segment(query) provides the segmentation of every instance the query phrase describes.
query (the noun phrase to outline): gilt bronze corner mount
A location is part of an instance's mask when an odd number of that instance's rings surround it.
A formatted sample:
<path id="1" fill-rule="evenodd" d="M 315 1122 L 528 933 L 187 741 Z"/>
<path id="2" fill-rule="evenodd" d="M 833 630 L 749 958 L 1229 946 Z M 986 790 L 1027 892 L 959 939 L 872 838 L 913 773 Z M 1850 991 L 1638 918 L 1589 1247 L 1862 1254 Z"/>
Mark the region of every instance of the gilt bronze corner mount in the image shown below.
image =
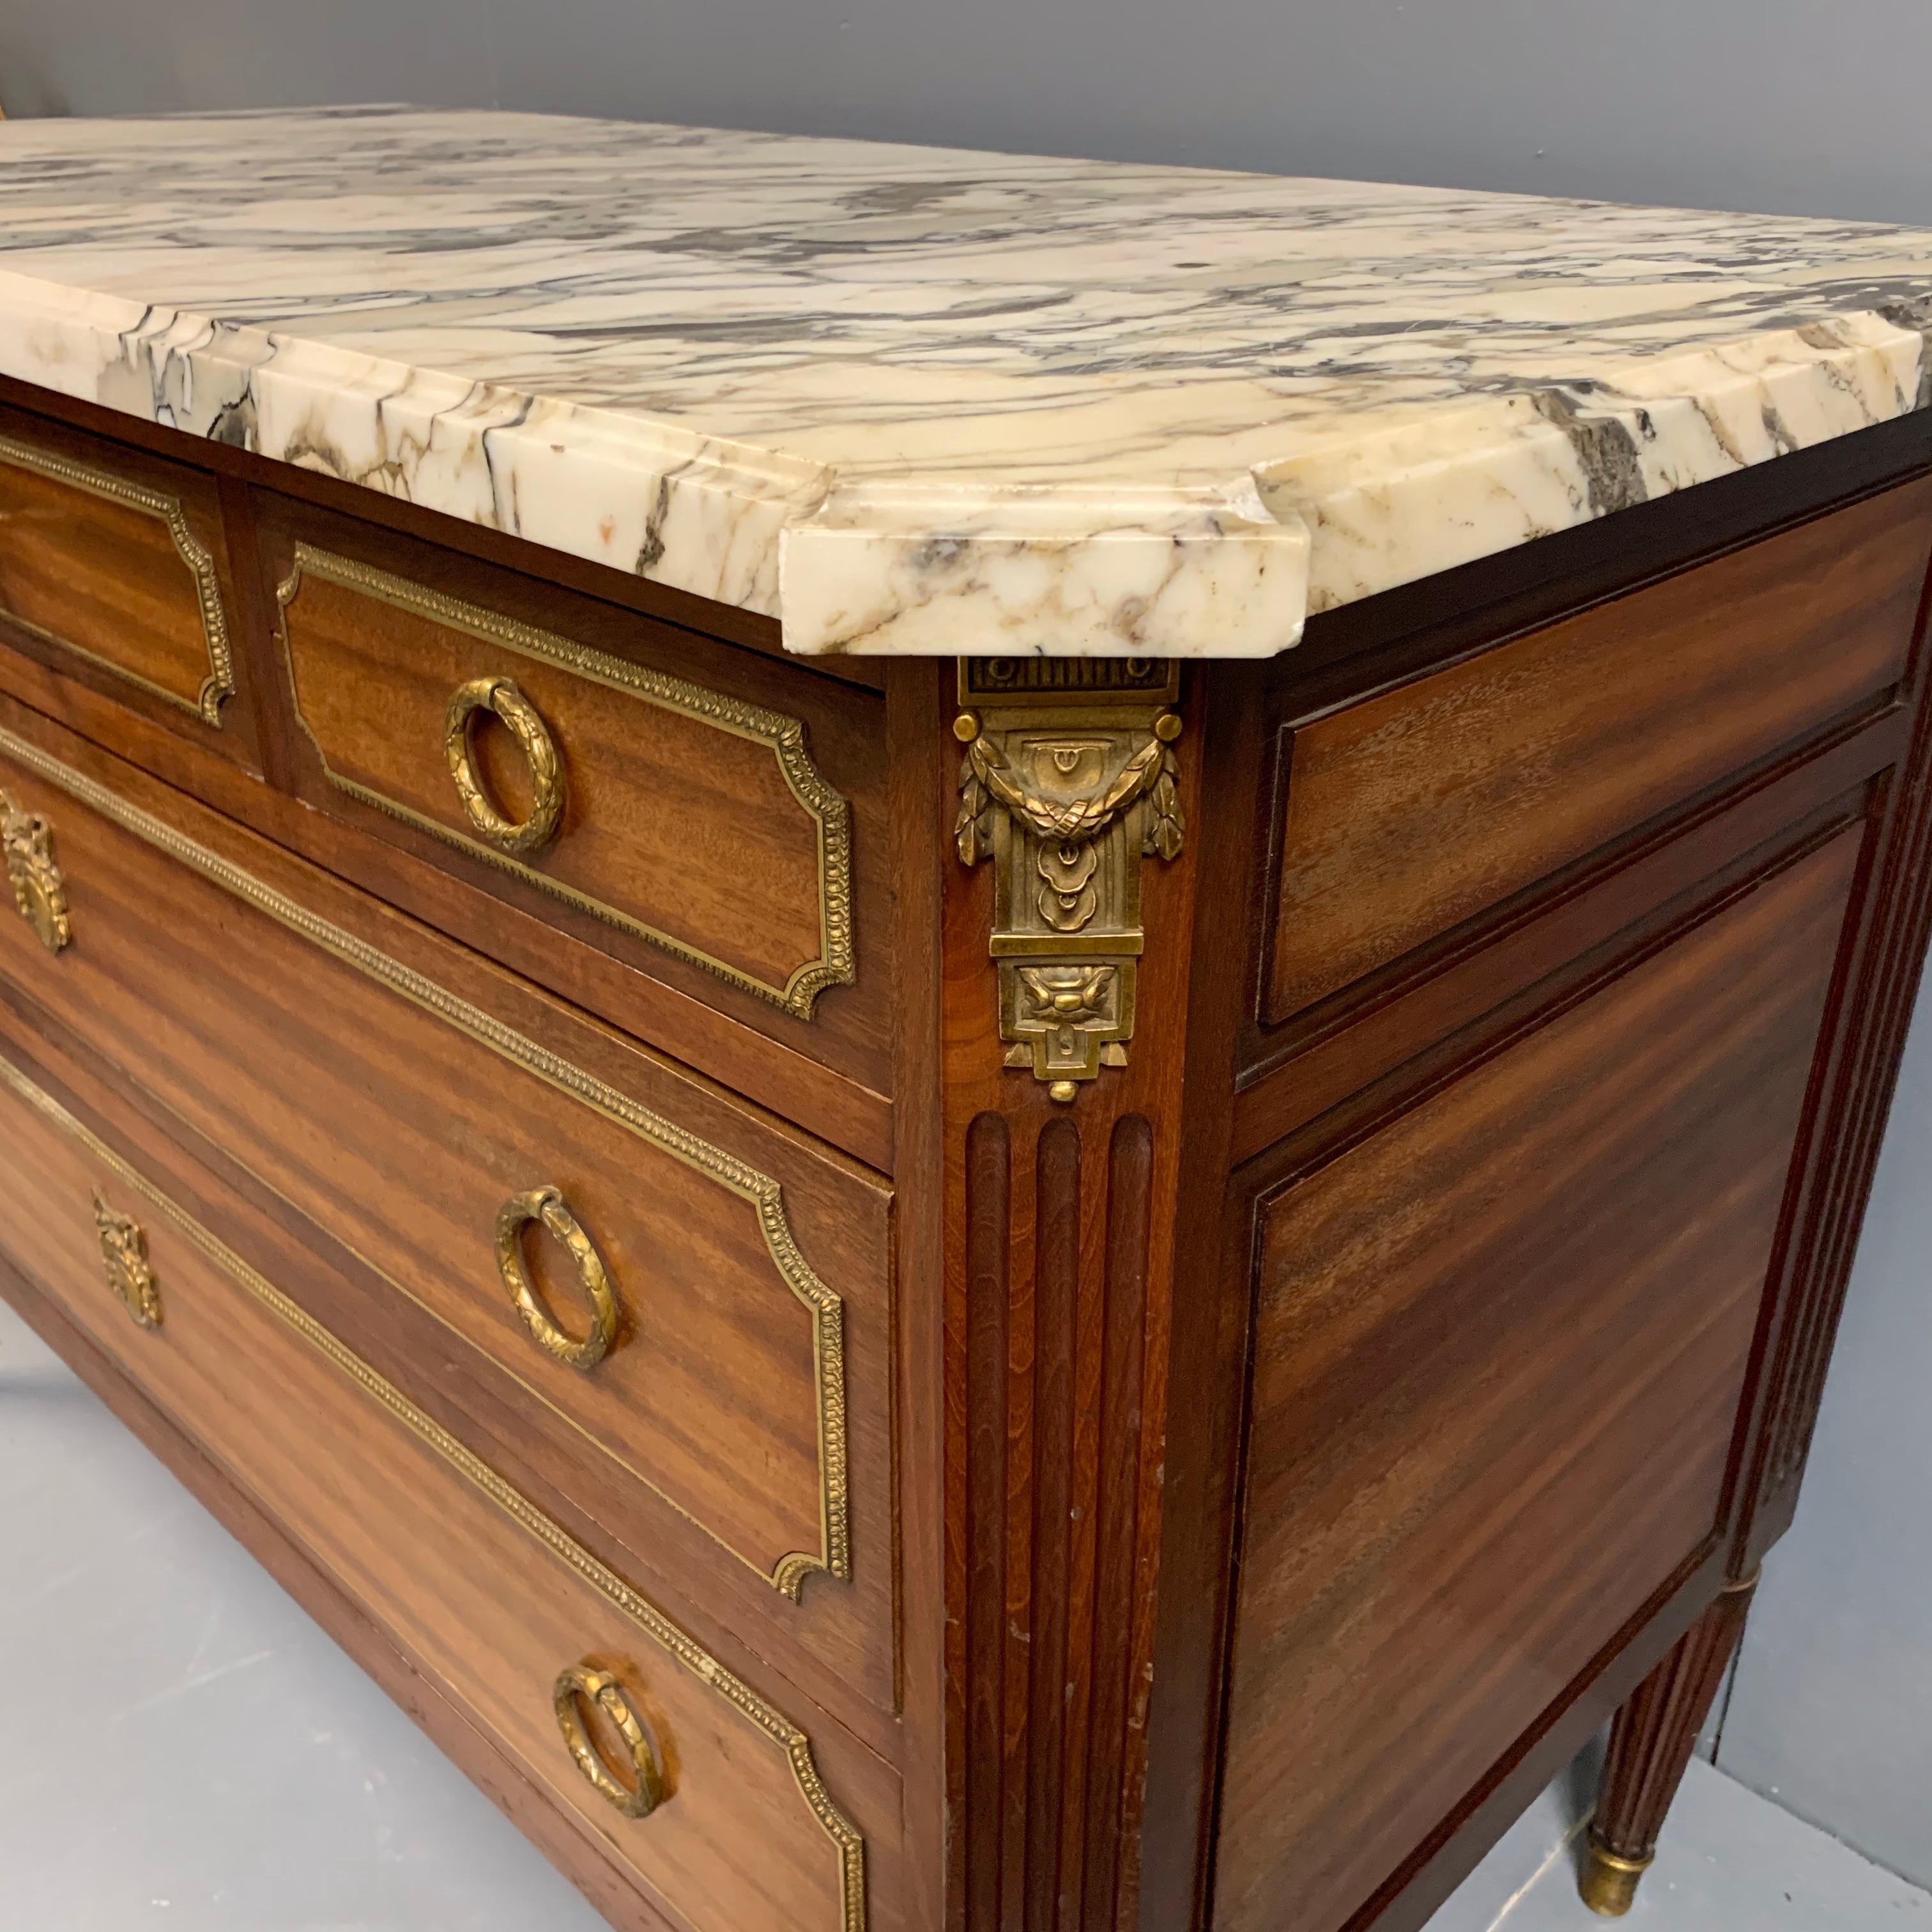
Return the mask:
<path id="1" fill-rule="evenodd" d="M 1156 659 L 966 658 L 960 661 L 956 735 L 964 746 L 955 839 L 963 864 L 993 860 L 995 901 L 990 951 L 998 969 L 999 1022 L 1008 1066 L 1030 1070 L 1057 1102 L 1069 1102 L 1105 1067 L 1124 1066 L 1136 1022 L 1138 961 L 1145 944 L 1139 907 L 1142 860 L 1173 860 L 1184 846 L 1173 744 L 1180 734 L 1178 665 Z"/>

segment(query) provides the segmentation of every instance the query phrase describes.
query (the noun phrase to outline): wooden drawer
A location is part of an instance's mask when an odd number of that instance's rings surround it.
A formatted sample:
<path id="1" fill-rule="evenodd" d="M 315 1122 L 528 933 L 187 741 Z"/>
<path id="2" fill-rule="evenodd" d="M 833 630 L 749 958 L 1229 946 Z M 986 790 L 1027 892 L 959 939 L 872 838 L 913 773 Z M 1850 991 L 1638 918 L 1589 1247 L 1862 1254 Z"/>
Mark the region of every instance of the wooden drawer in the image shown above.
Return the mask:
<path id="1" fill-rule="evenodd" d="M 874 694 L 306 506 L 256 493 L 259 542 L 274 595 L 301 794 L 311 803 L 458 874 L 574 941 L 607 954 L 885 1090 L 892 971 L 881 916 L 887 896 L 883 701 Z"/>
<path id="2" fill-rule="evenodd" d="M 31 1209 L 10 1217 L 5 1245 L 10 1266 L 116 1363 L 338 1584 L 463 1718 L 514 1762 L 586 1849 L 630 1875 L 642 1900 L 693 1932 L 855 1932 L 897 1922 L 880 1881 L 892 1873 L 896 1780 L 821 1717 L 796 1721 L 795 1694 L 746 1682 L 523 1496 L 183 1202 L 172 1178 L 130 1160 L 27 1065 L 0 1058 L 0 1130 L 12 1197 Z M 586 1726 L 618 1796 L 638 1784 L 634 1751 L 659 1784 L 655 1809 L 633 1816 L 595 1788 L 567 1747 L 556 1703 L 560 1679 L 573 1669 L 604 1673 L 637 1725 L 637 1745 L 599 1713 Z M 623 1923 L 656 1924 L 645 1905 Z"/>
<path id="3" fill-rule="evenodd" d="M 144 777 L 69 740 L 61 757 L 0 730 L 0 787 L 46 828 L 35 844 L 58 867 L 68 940 L 54 952 L 26 920 L 0 919 L 0 980 L 26 1024 L 74 1042 L 166 1109 L 169 1118 L 280 1214 L 301 1218 L 331 1259 L 329 1320 L 404 1386 L 456 1406 L 460 1426 L 528 1481 L 616 1536 L 676 1594 L 762 1641 L 802 1646 L 850 1691 L 890 1708 L 893 1689 L 889 1456 L 889 1190 L 872 1177 Z M 595 1333 L 591 1308 L 608 1289 L 608 1352 L 596 1361 L 554 1353 Z M 521 1278 L 533 1305 L 520 1314 L 512 1297 Z"/>
<path id="4" fill-rule="evenodd" d="M 1396 962 L 1714 784 L 1839 720 L 1883 704 L 1903 674 L 1924 586 L 1932 524 L 1932 483 L 1920 482 L 1858 504 L 1430 674 L 1282 727 L 1276 778 L 1280 814 L 1262 992 L 1262 1019 L 1276 1024 Z"/>
<path id="5" fill-rule="evenodd" d="M 239 692 L 238 605 L 214 480 L 159 458 L 17 412 L 0 408 L 0 684 L 43 709 L 62 712 L 63 681 L 77 682 L 130 710 L 253 765 L 253 718 Z"/>

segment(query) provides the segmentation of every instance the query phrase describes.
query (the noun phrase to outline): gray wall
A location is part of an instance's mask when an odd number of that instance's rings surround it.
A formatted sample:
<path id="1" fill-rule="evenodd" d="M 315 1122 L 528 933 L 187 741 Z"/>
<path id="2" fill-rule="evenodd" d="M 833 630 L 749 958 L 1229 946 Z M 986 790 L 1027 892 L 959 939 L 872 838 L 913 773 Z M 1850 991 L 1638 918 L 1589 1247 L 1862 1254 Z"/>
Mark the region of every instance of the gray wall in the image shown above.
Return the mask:
<path id="1" fill-rule="evenodd" d="M 1921 0 L 0 0 L 0 104 L 10 114 L 94 113 L 375 99 L 508 106 L 1636 200 L 1932 222 L 1932 4 Z M 1717 1762 L 1906 1874 L 1932 1885 L 1932 1196 L 1923 1176 L 1932 1142 L 1932 1022 L 1916 1036 L 1801 1516 L 1760 1594 Z"/>
<path id="2" fill-rule="evenodd" d="M 1797 1521 L 1772 1557 L 1752 1612 L 1714 1756 L 1721 1768 L 1850 1842 L 1875 1861 L 1932 1889 L 1932 1001 L 1922 998 L 1875 1184 Z"/>
<path id="3" fill-rule="evenodd" d="M 0 0 L 0 102 L 10 114 L 88 113 L 380 98 L 599 113 L 1653 201 L 1932 221 L 1931 7 L 1919 0 Z"/>

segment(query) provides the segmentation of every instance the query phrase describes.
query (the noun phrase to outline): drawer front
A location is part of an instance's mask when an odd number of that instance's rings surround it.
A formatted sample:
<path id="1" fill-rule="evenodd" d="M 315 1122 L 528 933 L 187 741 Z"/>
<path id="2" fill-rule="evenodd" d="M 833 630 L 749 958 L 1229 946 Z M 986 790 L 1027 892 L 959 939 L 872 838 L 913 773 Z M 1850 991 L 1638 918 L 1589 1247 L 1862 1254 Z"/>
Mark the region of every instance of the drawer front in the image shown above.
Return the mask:
<path id="1" fill-rule="evenodd" d="M 61 1307 L 365 1610 L 408 1658 L 586 1834 L 601 1840 L 667 1910 L 699 1932 L 862 1932 L 868 1921 L 868 1839 L 890 1825 L 862 1774 L 835 1793 L 826 1774 L 851 1754 L 830 1726 L 816 1724 L 831 1756 L 776 1702 L 724 1667 L 628 1583 L 584 1548 L 21 1066 L 0 1059 L 0 1129 L 14 1198 L 30 1209 L 10 1216 L 4 1245 L 16 1268 Z M 568 1672 L 599 1705 L 568 1704 L 608 1795 L 574 1761 L 557 1708 L 560 1685 Z"/>
<path id="2" fill-rule="evenodd" d="M 275 588 L 289 700 L 308 762 L 305 796 L 388 837 L 414 834 L 414 848 L 643 970 L 663 974 L 779 1030 L 807 1052 L 864 1043 L 868 1077 L 883 1070 L 882 959 L 862 954 L 860 899 L 882 886 L 883 706 L 877 696 L 310 510 L 262 499 L 261 538 Z"/>
<path id="3" fill-rule="evenodd" d="M 1744 766 L 1880 698 L 1900 677 L 1912 638 L 1932 542 L 1932 484 L 1918 484 L 1868 500 L 1436 673 L 1284 730 L 1277 788 L 1284 798 L 1270 955 L 1263 976 L 1262 1018 L 1277 1023 L 1371 974 Z"/>
<path id="4" fill-rule="evenodd" d="M 1805 832 L 1755 877 L 1682 913 L 1673 936 L 1642 933 L 1550 1010 L 1515 1020 L 1449 1082 L 1425 1084 L 1406 1110 L 1300 1173 L 1292 1144 L 1263 1168 L 1234 1266 L 1251 1278 L 1256 1322 L 1214 1914 L 1217 1932 L 1274 1928 L 1292 1892 L 1297 1932 L 1336 1932 L 1500 1765 L 1630 1622 L 1715 1548 L 1728 1528 L 1728 1476 L 1810 1083 L 1870 827 L 1862 820 Z"/>
<path id="5" fill-rule="evenodd" d="M 13 734 L 0 730 L 0 782 L 45 874 L 22 900 L 37 916 L 0 920 L 0 968 L 37 1025 L 50 1024 L 146 1092 L 258 1188 L 345 1250 L 367 1304 L 338 1316 L 405 1382 L 428 1379 L 562 1496 L 659 1564 L 677 1557 L 676 1587 L 738 1622 L 748 1610 L 808 1647 L 875 1703 L 890 1702 L 888 1191 L 880 1184 L 341 886 L 96 753 L 71 748 L 117 778 L 116 789 Z M 435 1324 L 418 1363 L 388 1311 L 400 1302 Z"/>
<path id="6" fill-rule="evenodd" d="M 216 490 L 212 480 L 162 460 L 11 411 L 0 410 L 0 641 L 33 664 L 79 680 L 150 716 L 207 733 L 235 722 L 236 608 Z"/>

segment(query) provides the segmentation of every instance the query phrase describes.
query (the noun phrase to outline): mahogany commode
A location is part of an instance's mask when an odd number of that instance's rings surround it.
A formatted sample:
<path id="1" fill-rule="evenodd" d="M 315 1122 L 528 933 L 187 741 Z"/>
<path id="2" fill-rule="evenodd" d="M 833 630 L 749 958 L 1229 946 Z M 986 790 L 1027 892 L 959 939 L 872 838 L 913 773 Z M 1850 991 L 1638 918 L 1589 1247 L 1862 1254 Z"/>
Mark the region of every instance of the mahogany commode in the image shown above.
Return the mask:
<path id="1" fill-rule="evenodd" d="M 1626 1908 L 1726 1663 L 1763 1553 L 1790 1522 L 1932 914 L 1932 730 L 1924 646 L 1932 548 L 1932 236 L 1744 218 L 1720 267 L 1696 268 L 1723 218 L 498 116 L 341 113 L 0 128 L 0 830 L 17 918 L 0 920 L 0 1290 L 616 1924 L 713 1932 L 1413 1932 L 1554 1772 L 1616 1714 L 1585 1895 Z M 219 211 L 275 168 L 284 202 L 364 188 L 301 246 L 224 242 Z M 1346 292 L 1322 238 L 1380 210 L 1358 365 L 1335 346 Z M 1681 285 L 1597 339 L 1588 319 L 1646 254 Z M 1573 328 L 1519 259 L 1525 231 L 1588 289 Z M 440 182 L 452 248 L 399 232 L 414 184 Z M 495 208 L 490 168 L 526 154 L 530 206 Z M 989 338 L 946 277 L 1010 296 Z M 581 286 L 546 265 L 575 210 Z M 343 284 L 386 236 L 384 292 Z"/>

